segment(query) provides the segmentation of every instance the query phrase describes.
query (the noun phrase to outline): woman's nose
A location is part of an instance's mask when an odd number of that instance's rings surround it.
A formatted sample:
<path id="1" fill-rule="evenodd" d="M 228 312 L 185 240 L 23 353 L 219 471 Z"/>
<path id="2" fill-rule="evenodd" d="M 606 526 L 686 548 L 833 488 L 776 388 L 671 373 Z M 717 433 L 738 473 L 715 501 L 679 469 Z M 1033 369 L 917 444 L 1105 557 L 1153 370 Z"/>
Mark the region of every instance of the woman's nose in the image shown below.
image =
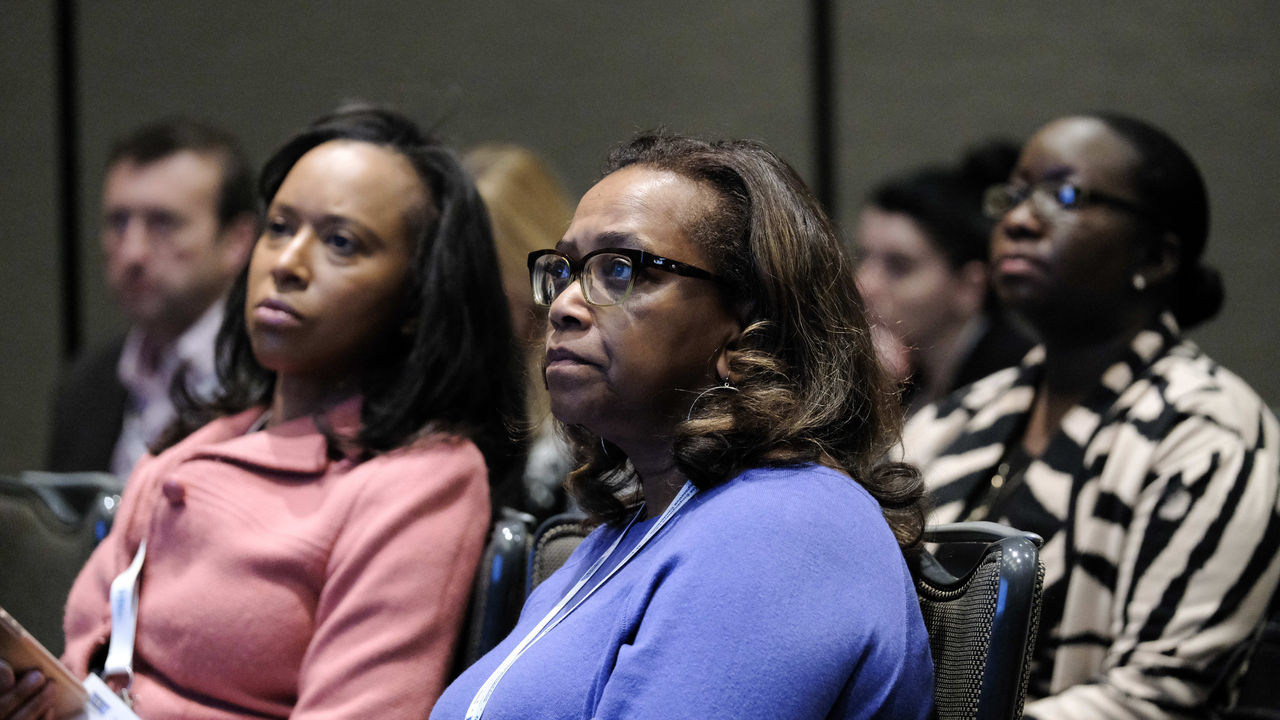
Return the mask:
<path id="1" fill-rule="evenodd" d="M 995 232 L 1003 234 L 1011 238 L 1035 237 L 1043 231 L 1045 221 L 1038 211 L 1033 197 L 1027 197 L 1009 210 L 996 224 Z"/>
<path id="2" fill-rule="evenodd" d="M 591 310 L 585 299 L 582 282 L 576 278 L 568 284 L 554 299 L 549 307 L 548 318 L 553 329 L 560 330 L 576 325 L 583 325 L 589 322 Z"/>
<path id="3" fill-rule="evenodd" d="M 306 287 L 310 277 L 309 256 L 313 237 L 309 231 L 301 230 L 282 244 L 272 263 L 271 274 L 278 288 L 282 289 Z"/>

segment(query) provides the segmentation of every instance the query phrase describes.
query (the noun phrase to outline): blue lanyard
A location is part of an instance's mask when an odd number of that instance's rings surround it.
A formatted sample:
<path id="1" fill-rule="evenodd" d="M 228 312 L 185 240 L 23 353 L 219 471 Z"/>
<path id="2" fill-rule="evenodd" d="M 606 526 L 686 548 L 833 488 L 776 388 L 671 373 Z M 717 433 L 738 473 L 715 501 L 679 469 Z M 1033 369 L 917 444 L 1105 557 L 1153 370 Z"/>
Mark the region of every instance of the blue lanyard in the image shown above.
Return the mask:
<path id="1" fill-rule="evenodd" d="M 487 705 L 497 685 L 513 664 L 536 642 L 562 621 L 616 573 L 649 542 L 698 490 L 691 482 L 687 482 L 663 513 L 637 544 L 608 574 L 562 614 L 559 613 L 586 585 L 614 552 L 642 511 L 643 507 L 636 514 L 605 553 L 599 557 L 578 581 L 517 645 L 489 676 L 471 701 L 466 716 L 466 720 L 480 720 Z"/>

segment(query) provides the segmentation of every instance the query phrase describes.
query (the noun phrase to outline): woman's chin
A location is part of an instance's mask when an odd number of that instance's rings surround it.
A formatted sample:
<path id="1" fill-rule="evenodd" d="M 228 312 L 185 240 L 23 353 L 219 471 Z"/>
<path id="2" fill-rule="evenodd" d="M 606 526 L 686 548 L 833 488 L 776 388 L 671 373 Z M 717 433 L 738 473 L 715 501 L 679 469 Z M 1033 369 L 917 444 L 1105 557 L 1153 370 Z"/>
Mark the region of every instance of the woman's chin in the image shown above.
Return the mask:
<path id="1" fill-rule="evenodd" d="M 588 425 L 583 419 L 590 419 L 588 413 L 583 413 L 578 404 L 564 400 L 557 402 L 557 395 L 552 395 L 550 403 L 550 408 L 552 416 L 558 421 L 566 425 Z"/>

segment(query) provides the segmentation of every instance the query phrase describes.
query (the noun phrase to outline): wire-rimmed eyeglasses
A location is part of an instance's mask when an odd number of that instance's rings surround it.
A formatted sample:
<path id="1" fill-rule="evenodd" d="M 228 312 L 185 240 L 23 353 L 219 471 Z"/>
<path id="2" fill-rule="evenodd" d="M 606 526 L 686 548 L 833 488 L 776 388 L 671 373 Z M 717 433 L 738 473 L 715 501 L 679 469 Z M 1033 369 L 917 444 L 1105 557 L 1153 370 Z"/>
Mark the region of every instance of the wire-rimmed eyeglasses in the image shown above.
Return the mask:
<path id="1" fill-rule="evenodd" d="M 1042 217 L 1051 217 L 1065 210 L 1072 210 L 1092 204 L 1108 206 L 1146 218 L 1152 218 L 1152 213 L 1137 202 L 1099 191 L 1084 189 L 1072 182 L 1063 180 L 1045 180 L 1031 185 L 1016 183 L 1004 183 L 991 186 L 985 191 L 983 199 L 983 212 L 989 218 L 999 220 L 1029 198 L 1036 212 Z"/>

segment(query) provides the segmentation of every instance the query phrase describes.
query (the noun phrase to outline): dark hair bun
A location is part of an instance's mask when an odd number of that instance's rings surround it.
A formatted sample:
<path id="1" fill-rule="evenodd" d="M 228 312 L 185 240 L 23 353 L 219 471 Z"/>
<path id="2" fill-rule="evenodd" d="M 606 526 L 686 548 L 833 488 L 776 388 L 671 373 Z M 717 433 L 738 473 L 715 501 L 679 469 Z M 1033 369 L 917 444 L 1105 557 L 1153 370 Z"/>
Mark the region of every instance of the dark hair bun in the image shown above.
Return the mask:
<path id="1" fill-rule="evenodd" d="M 1169 306 L 1182 329 L 1189 329 L 1216 316 L 1223 304 L 1225 297 L 1223 281 L 1220 272 L 1212 267 L 1201 264 L 1195 264 L 1180 272 L 1175 282 L 1175 292 L 1171 293 Z"/>

